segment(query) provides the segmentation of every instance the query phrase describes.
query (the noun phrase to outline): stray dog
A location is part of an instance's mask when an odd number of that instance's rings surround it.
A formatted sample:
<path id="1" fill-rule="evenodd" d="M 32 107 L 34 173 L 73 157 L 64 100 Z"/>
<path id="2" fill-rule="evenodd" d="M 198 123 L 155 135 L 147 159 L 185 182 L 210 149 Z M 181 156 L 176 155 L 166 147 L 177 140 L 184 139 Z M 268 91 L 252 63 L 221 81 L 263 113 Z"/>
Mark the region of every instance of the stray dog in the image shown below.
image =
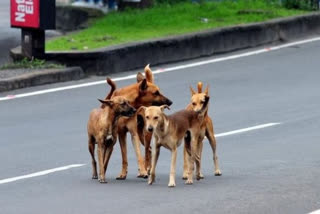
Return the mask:
<path id="1" fill-rule="evenodd" d="M 122 180 L 126 179 L 128 165 L 127 156 L 126 133 L 130 132 L 132 141 L 135 151 L 137 159 L 139 172 L 137 177 L 148 178 L 147 167 L 150 160 L 150 144 L 152 133 L 148 133 L 146 134 L 143 130 L 144 122 L 140 115 L 137 114 L 133 117 L 121 117 L 118 122 L 118 133 L 122 157 L 122 169 L 117 179 Z M 145 77 L 139 72 L 137 75 L 137 83 L 115 90 L 115 85 L 113 81 L 108 82 L 114 92 L 111 97 L 120 96 L 124 97 L 128 101 L 130 105 L 137 109 L 142 106 L 149 106 L 154 105 L 158 106 L 166 104 L 167 105 L 171 105 L 173 102 L 163 95 L 162 95 L 158 86 L 154 84 L 154 80 L 152 72 L 148 64 L 144 69 L 145 73 Z M 145 152 L 146 162 L 142 157 L 140 149 L 140 144 L 144 144 L 145 148 Z"/>
<path id="2" fill-rule="evenodd" d="M 164 108 L 170 108 L 166 105 L 158 107 L 153 106 L 149 107 L 142 107 L 137 111 L 144 111 L 146 123 L 146 127 L 148 131 L 153 133 L 155 140 L 155 151 L 152 156 L 152 162 L 151 171 L 148 183 L 150 186 L 155 180 L 155 170 L 160 151 L 160 147 L 163 146 L 171 151 L 171 167 L 168 187 L 175 187 L 175 177 L 176 165 L 177 149 L 179 145 L 180 145 L 186 134 L 190 137 L 190 143 L 187 149 L 189 156 L 189 172 L 193 172 L 194 160 L 200 157 L 196 157 L 195 144 L 199 136 L 200 130 L 200 126 L 202 123 L 204 116 L 204 114 L 207 110 L 207 105 L 209 100 L 209 96 L 206 96 L 205 101 L 202 107 L 199 111 L 186 110 L 182 110 L 173 114 L 168 116 L 163 113 Z M 193 184 L 193 173 L 188 173 L 188 179 L 185 184 Z"/>
<path id="3" fill-rule="evenodd" d="M 99 183 L 106 183 L 105 174 L 111 154 L 112 154 L 114 144 L 116 143 L 117 137 L 117 122 L 120 116 L 125 116 L 129 117 L 134 115 L 136 111 L 128 102 L 125 98 L 119 96 L 111 99 L 105 100 L 98 100 L 103 104 L 102 108 L 93 110 L 91 111 L 87 127 L 88 135 L 88 143 L 89 151 L 91 155 L 92 159 L 92 166 L 93 170 L 92 179 L 96 179 L 98 178 L 96 162 L 94 152 L 95 154 L 95 144 L 98 144 L 98 151 L 99 173 Z"/>
<path id="4" fill-rule="evenodd" d="M 218 158 L 216 152 L 216 140 L 214 134 L 213 124 L 211 119 L 208 114 L 208 110 L 206 110 L 204 115 L 205 115 L 204 119 L 200 126 L 200 133 L 197 145 L 197 154 L 200 158 L 198 162 L 196 159 L 196 167 L 200 169 L 196 170 L 200 172 L 198 179 L 200 179 L 204 178 L 203 174 L 201 172 L 201 157 L 203 145 L 202 141 L 203 141 L 205 135 L 207 138 L 211 146 L 213 154 L 214 165 L 215 167 L 214 174 L 217 176 L 223 175 L 222 174 L 219 168 Z M 189 110 L 198 111 L 203 108 L 206 98 L 209 94 L 209 90 L 208 86 L 206 87 L 205 92 L 202 92 L 202 82 L 198 82 L 197 86 L 198 90 L 198 93 L 195 92 L 192 87 L 190 87 L 191 93 L 191 102 L 187 107 L 186 109 Z M 183 179 L 187 179 L 188 175 L 188 155 L 187 148 L 185 143 L 184 150 L 184 160 L 183 175 Z"/>

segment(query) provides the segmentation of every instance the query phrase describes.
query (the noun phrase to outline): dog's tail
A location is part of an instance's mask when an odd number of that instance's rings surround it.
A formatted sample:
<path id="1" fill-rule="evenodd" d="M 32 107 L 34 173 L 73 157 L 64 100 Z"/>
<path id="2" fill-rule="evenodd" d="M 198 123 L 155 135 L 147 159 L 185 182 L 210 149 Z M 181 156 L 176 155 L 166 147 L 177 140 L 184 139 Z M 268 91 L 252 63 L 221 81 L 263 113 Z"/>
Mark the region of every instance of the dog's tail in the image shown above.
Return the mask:
<path id="1" fill-rule="evenodd" d="M 116 85 L 108 76 L 106 80 L 107 82 L 111 87 L 111 89 L 109 93 L 105 99 L 107 100 L 111 98 L 113 94 L 116 89 Z"/>
<path id="2" fill-rule="evenodd" d="M 203 83 L 202 82 L 198 82 L 197 86 L 198 90 L 198 93 L 202 93 L 202 92 Z"/>
<path id="3" fill-rule="evenodd" d="M 150 67 L 150 64 L 148 64 L 144 69 L 146 79 L 148 80 L 146 81 L 153 83 L 154 81 L 154 79 L 152 71 Z"/>
<path id="4" fill-rule="evenodd" d="M 207 111 L 208 107 L 209 100 L 210 98 L 209 96 L 205 96 L 205 100 L 201 109 L 197 111 L 198 116 L 203 117 Z"/>

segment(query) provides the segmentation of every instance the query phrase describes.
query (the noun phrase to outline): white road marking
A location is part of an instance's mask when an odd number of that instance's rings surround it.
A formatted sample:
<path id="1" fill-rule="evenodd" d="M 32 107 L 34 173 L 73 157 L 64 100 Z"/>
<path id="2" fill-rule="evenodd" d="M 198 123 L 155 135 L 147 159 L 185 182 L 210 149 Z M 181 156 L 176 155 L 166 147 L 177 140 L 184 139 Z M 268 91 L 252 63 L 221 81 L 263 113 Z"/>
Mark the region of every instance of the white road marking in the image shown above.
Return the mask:
<path id="1" fill-rule="evenodd" d="M 87 164 L 72 164 L 74 165 L 69 165 L 61 167 L 50 169 L 26 175 L 15 177 L 0 180 L 0 184 L 3 184 L 13 182 L 20 180 L 31 178 L 35 177 L 42 176 L 56 172 L 61 171 L 67 170 L 73 168 L 80 167 L 85 165 Z M 215 137 L 222 137 L 241 133 L 269 127 L 281 124 L 279 123 L 266 123 L 268 124 L 264 124 L 260 125 L 232 131 L 228 132 L 222 133 L 215 135 Z M 319 214 L 317 213 L 311 213 L 314 214 Z"/>
<path id="2" fill-rule="evenodd" d="M 261 129 L 277 125 L 281 124 L 279 123 L 266 123 L 268 124 L 264 124 L 255 126 L 242 129 L 240 129 L 228 132 L 217 134 L 214 136 L 218 138 L 218 137 L 222 137 L 232 135 L 241 133 L 246 132 L 252 131 L 254 130 Z"/>
<path id="3" fill-rule="evenodd" d="M 308 214 L 320 214 L 320 209 L 315 211 L 314 211 Z"/>
<path id="4" fill-rule="evenodd" d="M 10 178 L 5 179 L 1 180 L 0 179 L 0 184 L 3 184 L 12 182 L 24 179 L 28 179 L 29 178 L 41 176 L 49 174 L 60 171 L 62 171 L 77 167 L 80 167 L 86 164 L 72 164 L 74 165 L 69 165 L 61 167 L 51 169 L 34 173 L 26 175 Z"/>
<path id="5" fill-rule="evenodd" d="M 259 54 L 271 51 L 273 51 L 289 47 L 303 44 L 318 41 L 320 41 L 320 37 L 315 37 L 315 38 L 303 40 L 295 42 L 288 43 L 283 45 L 275 46 L 271 47 L 239 54 L 207 60 L 202 61 L 178 66 L 155 70 L 153 73 L 155 74 L 164 73 L 172 71 L 179 70 L 192 67 L 219 62 L 229 60 L 250 56 Z M 88 83 L 72 85 L 63 87 L 60 87 L 32 92 L 19 94 L 15 95 L 9 95 L 5 97 L 0 97 L 0 101 L 9 100 L 19 98 L 32 96 L 61 91 L 79 88 L 92 86 L 102 84 L 106 84 L 105 80 L 101 81 L 89 82 Z M 114 78 L 113 81 L 119 81 L 131 79 L 135 79 L 136 75 L 123 76 L 125 77 Z"/>

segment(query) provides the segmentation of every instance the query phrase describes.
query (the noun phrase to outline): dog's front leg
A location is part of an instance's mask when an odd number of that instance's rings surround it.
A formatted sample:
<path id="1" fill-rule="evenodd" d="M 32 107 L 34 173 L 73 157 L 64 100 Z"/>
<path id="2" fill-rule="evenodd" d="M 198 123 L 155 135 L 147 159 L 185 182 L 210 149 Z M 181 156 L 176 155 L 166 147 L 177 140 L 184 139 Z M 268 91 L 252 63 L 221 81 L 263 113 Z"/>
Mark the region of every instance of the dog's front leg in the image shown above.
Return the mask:
<path id="1" fill-rule="evenodd" d="M 122 160 L 122 169 L 120 173 L 116 179 L 119 180 L 125 180 L 127 175 L 128 164 L 127 155 L 127 151 L 126 134 L 128 132 L 124 131 L 119 131 L 118 134 L 119 138 L 119 142 L 121 150 Z"/>
<path id="2" fill-rule="evenodd" d="M 141 155 L 140 145 L 141 143 L 138 134 L 134 132 L 131 132 L 132 137 L 132 141 L 136 155 L 139 169 L 139 173 L 138 173 L 137 177 L 142 178 L 148 178 L 148 175 L 144 165 L 144 161 Z"/>
<path id="3" fill-rule="evenodd" d="M 106 150 L 105 145 L 103 140 L 99 141 L 98 142 L 98 154 L 99 170 L 99 182 L 102 183 L 106 183 L 105 177 L 104 162 L 105 154 Z"/>
<path id="4" fill-rule="evenodd" d="M 150 175 L 148 183 L 150 186 L 155 180 L 155 171 L 157 162 L 159 157 L 160 151 L 160 144 L 159 146 L 156 142 L 155 145 L 154 152 L 152 152 L 152 162 Z"/>
<path id="5" fill-rule="evenodd" d="M 175 182 L 175 178 L 176 164 L 177 153 L 177 149 L 175 146 L 171 151 L 171 165 L 170 174 L 168 187 L 174 187 L 176 186 Z"/>
<path id="6" fill-rule="evenodd" d="M 145 152 L 145 169 L 147 170 L 148 174 L 150 173 L 151 165 L 151 151 L 150 146 L 152 138 L 152 133 L 148 132 L 143 131 L 145 132 L 143 132 L 144 136 L 144 140 Z"/>

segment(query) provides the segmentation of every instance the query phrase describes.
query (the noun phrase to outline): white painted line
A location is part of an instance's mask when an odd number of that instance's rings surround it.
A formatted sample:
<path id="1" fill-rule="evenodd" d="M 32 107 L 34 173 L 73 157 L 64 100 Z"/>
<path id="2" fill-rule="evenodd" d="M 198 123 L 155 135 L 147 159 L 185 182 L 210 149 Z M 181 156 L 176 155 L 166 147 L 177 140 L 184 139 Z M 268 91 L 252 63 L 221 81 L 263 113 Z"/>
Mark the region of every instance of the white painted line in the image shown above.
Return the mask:
<path id="1" fill-rule="evenodd" d="M 155 74 L 164 73 L 172 71 L 179 70 L 192 67 L 219 62 L 229 60 L 250 56 L 277 50 L 289 47 L 303 44 L 318 41 L 320 41 L 320 37 L 315 37 L 317 38 L 308 39 L 277 46 L 271 47 L 239 54 L 207 60 L 202 61 L 178 66 L 155 70 L 153 73 Z M 13 99 L 32 96 L 61 91 L 79 88 L 92 86 L 102 84 L 106 84 L 105 80 L 101 81 L 98 81 L 81 84 L 74 85 L 49 89 L 26 93 L 14 95 L 9 95 L 5 97 L 0 97 L 0 101 L 10 100 Z M 135 79 L 136 75 L 123 76 L 125 77 L 114 78 L 113 81 L 119 81 L 131 79 Z"/>
<path id="2" fill-rule="evenodd" d="M 308 214 L 320 214 L 320 209 L 315 211 L 314 211 Z"/>
<path id="3" fill-rule="evenodd" d="M 246 128 L 242 129 L 234 130 L 235 131 L 226 132 L 214 135 L 216 136 L 214 137 L 222 137 L 231 135 L 238 134 L 245 132 L 251 131 L 259 129 L 261 129 L 277 125 L 281 124 L 279 123 L 266 123 L 268 124 L 264 124 L 256 126 Z"/>
<path id="4" fill-rule="evenodd" d="M 51 169 L 34 173 L 26 175 L 10 178 L 5 179 L 1 180 L 0 179 L 0 184 L 3 184 L 12 182 L 24 179 L 28 179 L 29 178 L 41 176 L 49 174 L 60 171 L 62 171 L 77 167 L 80 167 L 86 164 L 72 164 L 74 165 L 69 165 L 61 167 Z"/>
<path id="5" fill-rule="evenodd" d="M 74 165 L 69 165 L 61 167 L 51 169 L 38 172 L 26 175 L 0 180 L 0 184 L 3 184 L 13 182 L 20 180 L 26 179 L 34 177 L 42 176 L 56 172 L 61 171 L 67 170 L 72 168 L 84 166 L 86 164 L 72 164 Z M 279 123 L 266 123 L 268 124 L 264 124 L 256 126 L 246 128 L 242 129 L 235 130 L 233 131 L 216 134 L 215 137 L 222 137 L 237 134 L 241 133 L 269 127 L 281 124 Z M 314 214 L 319 214 L 317 213 L 311 213 Z"/>

